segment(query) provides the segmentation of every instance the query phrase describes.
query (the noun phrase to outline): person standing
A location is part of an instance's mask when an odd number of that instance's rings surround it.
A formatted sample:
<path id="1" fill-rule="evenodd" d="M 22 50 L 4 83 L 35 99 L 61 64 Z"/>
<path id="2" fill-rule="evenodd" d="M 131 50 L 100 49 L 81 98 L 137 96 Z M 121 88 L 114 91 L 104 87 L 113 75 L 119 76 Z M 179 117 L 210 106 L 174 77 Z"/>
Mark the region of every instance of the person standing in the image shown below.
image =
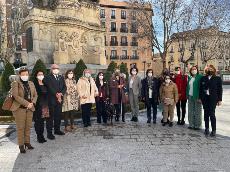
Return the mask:
<path id="1" fill-rule="evenodd" d="M 131 121 L 138 122 L 139 110 L 139 99 L 141 96 L 141 80 L 139 76 L 137 76 L 138 70 L 136 67 L 134 67 L 130 69 L 130 76 L 128 82 L 129 99 L 130 104 L 132 113 L 132 116 Z"/>
<path id="2" fill-rule="evenodd" d="M 77 90 L 77 84 L 75 79 L 73 70 L 68 70 L 65 75 L 65 81 L 66 87 L 67 89 L 65 94 L 64 95 L 63 102 L 62 111 L 64 114 L 65 132 L 70 132 L 76 128 L 74 124 L 74 115 L 79 108 L 79 98 Z"/>
<path id="3" fill-rule="evenodd" d="M 29 71 L 26 67 L 21 67 L 19 71 L 19 78 L 18 80 L 13 82 L 11 90 L 12 90 L 12 95 L 14 99 L 12 105 L 10 109 L 12 112 L 15 119 L 16 125 L 17 134 L 19 149 L 20 149 L 20 153 L 26 153 L 25 147 L 26 148 L 30 149 L 34 149 L 34 148 L 30 143 L 30 130 L 32 126 L 33 111 L 35 111 L 35 106 L 37 99 L 37 93 L 33 82 L 29 81 Z"/>
<path id="4" fill-rule="evenodd" d="M 96 79 L 96 84 L 98 91 L 98 96 L 96 97 L 96 101 L 97 117 L 97 123 L 101 123 L 101 119 L 102 119 L 104 124 L 108 123 L 107 122 L 107 116 L 105 106 L 105 102 L 108 96 L 108 87 L 107 83 L 104 78 L 104 74 L 101 72 L 99 72 Z"/>
<path id="5" fill-rule="evenodd" d="M 157 106 L 159 102 L 158 103 L 159 95 L 159 80 L 155 77 L 153 75 L 153 71 L 152 69 L 148 69 L 146 72 L 146 77 L 142 82 L 142 97 L 146 105 L 147 109 L 147 119 L 148 117 L 147 123 L 150 123 L 151 121 L 151 109 L 153 109 L 153 121 L 154 125 L 156 123 L 157 115 Z"/>
<path id="6" fill-rule="evenodd" d="M 169 117 L 169 126 L 172 127 L 173 125 L 174 112 L 175 106 L 178 100 L 178 92 L 176 84 L 172 81 L 169 74 L 166 74 L 164 80 L 164 81 L 160 88 L 160 99 L 163 104 L 163 124 L 161 125 L 165 126 L 167 123 L 168 115 Z"/>
<path id="7" fill-rule="evenodd" d="M 179 99 L 176 105 L 178 121 L 177 124 L 180 125 L 184 125 L 185 123 L 186 108 L 187 100 L 186 91 L 188 79 L 188 76 L 186 74 L 182 74 L 181 68 L 180 67 L 176 67 L 175 70 L 175 80 L 174 78 L 175 84 L 176 84 L 178 89 Z M 182 117 L 181 115 L 182 113 Z"/>
<path id="8" fill-rule="evenodd" d="M 37 136 L 37 140 L 39 143 L 43 143 L 47 141 L 44 137 L 44 122 L 46 121 L 46 124 L 47 131 L 52 130 L 53 129 L 48 127 L 50 127 L 47 123 L 48 123 L 52 122 L 49 120 L 52 120 L 49 115 L 48 98 L 48 91 L 46 85 L 44 85 L 43 78 L 44 80 L 44 75 L 43 71 L 38 71 L 37 73 L 36 71 L 34 78 L 35 78 L 34 83 L 38 96 L 37 102 L 35 107 L 35 111 L 33 115 L 34 125 Z"/>
<path id="9" fill-rule="evenodd" d="M 115 121 L 119 121 L 120 115 L 122 115 L 122 121 L 125 122 L 125 103 L 127 103 L 126 94 L 127 94 L 126 82 L 124 78 L 120 75 L 120 70 L 118 69 L 116 69 L 114 74 L 113 75 L 110 79 L 110 85 L 109 83 L 110 89 L 110 94 L 111 102 L 114 106 L 116 110 L 116 114 Z"/>
<path id="10" fill-rule="evenodd" d="M 47 134 L 47 138 L 51 140 L 55 139 L 55 137 L 52 133 L 52 129 L 54 125 L 54 134 L 59 135 L 65 135 L 65 133 L 60 130 L 61 120 L 61 116 L 63 100 L 63 97 L 66 92 L 66 86 L 65 81 L 63 76 L 59 74 L 60 70 L 59 71 L 59 67 L 57 64 L 53 64 L 51 67 L 51 73 L 45 77 L 45 82 L 44 82 L 48 89 L 48 96 L 49 108 L 50 116 L 52 120 L 46 124 L 48 124 L 49 131 L 48 129 Z"/>
<path id="11" fill-rule="evenodd" d="M 90 122 L 92 104 L 95 103 L 95 97 L 98 96 L 98 90 L 96 86 L 95 82 L 91 76 L 91 72 L 89 69 L 85 69 L 83 73 L 83 76 L 78 80 L 77 84 L 77 88 L 80 99 L 80 101 L 82 112 L 82 118 L 84 127 L 92 126 L 91 125 L 91 120 Z"/>
<path id="12" fill-rule="evenodd" d="M 216 76 L 216 70 L 214 66 L 212 65 L 210 65 L 206 68 L 205 73 L 206 75 L 201 78 L 200 83 L 200 93 L 199 91 L 201 101 L 203 105 L 204 111 L 205 130 L 205 134 L 206 136 L 209 135 L 209 117 L 211 121 L 211 123 L 212 131 L 210 135 L 211 137 L 215 137 L 216 133 L 216 118 L 215 113 L 216 105 L 220 106 L 222 102 L 222 93 L 223 95 L 222 81 L 220 77 L 218 76 Z"/>
<path id="13" fill-rule="evenodd" d="M 188 99 L 188 115 L 189 129 L 199 130 L 201 126 L 202 122 L 202 105 L 199 100 L 199 91 L 200 80 L 202 77 L 201 73 L 200 75 L 196 66 L 193 66 L 190 70 L 190 75 L 188 79 L 187 89 L 186 92 Z"/>

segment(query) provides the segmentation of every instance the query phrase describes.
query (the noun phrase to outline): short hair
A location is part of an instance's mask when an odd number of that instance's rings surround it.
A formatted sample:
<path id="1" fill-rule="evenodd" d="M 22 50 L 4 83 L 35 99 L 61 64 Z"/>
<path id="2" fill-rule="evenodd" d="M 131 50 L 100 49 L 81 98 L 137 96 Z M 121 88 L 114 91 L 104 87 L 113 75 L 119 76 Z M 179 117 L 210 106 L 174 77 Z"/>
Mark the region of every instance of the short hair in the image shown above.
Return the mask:
<path id="1" fill-rule="evenodd" d="M 153 69 L 147 69 L 146 73 L 146 77 L 151 70 L 153 74 Z"/>
<path id="2" fill-rule="evenodd" d="M 29 71 L 27 67 L 21 67 L 19 70 L 19 75 L 23 72 L 28 72 L 29 74 Z"/>
<path id="3" fill-rule="evenodd" d="M 216 75 L 217 70 L 216 69 L 211 63 L 209 66 L 208 64 L 208 67 L 213 69 L 214 71 L 214 75 Z"/>
<path id="4" fill-rule="evenodd" d="M 130 68 L 130 73 L 132 76 L 132 70 L 135 69 L 136 69 L 136 70 L 138 74 L 138 68 L 134 66 L 135 67 Z"/>
<path id="5" fill-rule="evenodd" d="M 194 75 L 192 73 L 192 69 L 195 67 L 197 70 L 197 74 L 199 74 L 199 71 L 197 66 L 195 65 L 196 66 L 192 66 L 189 71 L 190 75 Z"/>

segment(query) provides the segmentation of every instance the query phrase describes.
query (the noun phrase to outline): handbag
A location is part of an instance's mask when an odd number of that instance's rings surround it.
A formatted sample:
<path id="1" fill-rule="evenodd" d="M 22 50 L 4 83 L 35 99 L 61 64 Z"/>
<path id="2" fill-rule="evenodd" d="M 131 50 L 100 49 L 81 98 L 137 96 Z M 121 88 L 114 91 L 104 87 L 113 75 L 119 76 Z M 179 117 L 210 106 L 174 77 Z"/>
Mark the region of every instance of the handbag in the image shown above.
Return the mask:
<path id="1" fill-rule="evenodd" d="M 8 94 L 6 97 L 2 106 L 2 109 L 5 110 L 10 111 L 11 106 L 12 106 L 14 99 L 10 90 Z"/>
<path id="2" fill-rule="evenodd" d="M 47 118 L 51 115 L 49 115 L 49 110 L 48 106 L 43 106 L 42 109 L 42 118 Z"/>

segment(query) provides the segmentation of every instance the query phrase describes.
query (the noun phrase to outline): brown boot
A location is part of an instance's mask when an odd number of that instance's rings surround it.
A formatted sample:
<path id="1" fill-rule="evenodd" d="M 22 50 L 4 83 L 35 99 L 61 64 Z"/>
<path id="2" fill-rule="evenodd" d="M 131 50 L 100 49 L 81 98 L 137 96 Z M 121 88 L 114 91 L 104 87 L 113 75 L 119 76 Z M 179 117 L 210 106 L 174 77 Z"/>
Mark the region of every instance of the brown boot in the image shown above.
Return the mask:
<path id="1" fill-rule="evenodd" d="M 20 145 L 22 146 L 19 146 L 20 152 L 21 153 L 26 153 L 26 151 L 24 145 Z"/>

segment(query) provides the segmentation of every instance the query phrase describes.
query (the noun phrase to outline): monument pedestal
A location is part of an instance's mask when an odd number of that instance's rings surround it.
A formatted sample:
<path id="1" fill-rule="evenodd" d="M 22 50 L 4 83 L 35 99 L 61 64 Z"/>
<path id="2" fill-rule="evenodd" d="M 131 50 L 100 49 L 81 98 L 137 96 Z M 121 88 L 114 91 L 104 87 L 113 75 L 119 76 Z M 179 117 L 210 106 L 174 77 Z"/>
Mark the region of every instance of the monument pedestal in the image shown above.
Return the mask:
<path id="1" fill-rule="evenodd" d="M 57 64 L 68 64 L 70 62 L 68 52 L 65 52 L 55 51 L 53 54 L 54 63 Z"/>

